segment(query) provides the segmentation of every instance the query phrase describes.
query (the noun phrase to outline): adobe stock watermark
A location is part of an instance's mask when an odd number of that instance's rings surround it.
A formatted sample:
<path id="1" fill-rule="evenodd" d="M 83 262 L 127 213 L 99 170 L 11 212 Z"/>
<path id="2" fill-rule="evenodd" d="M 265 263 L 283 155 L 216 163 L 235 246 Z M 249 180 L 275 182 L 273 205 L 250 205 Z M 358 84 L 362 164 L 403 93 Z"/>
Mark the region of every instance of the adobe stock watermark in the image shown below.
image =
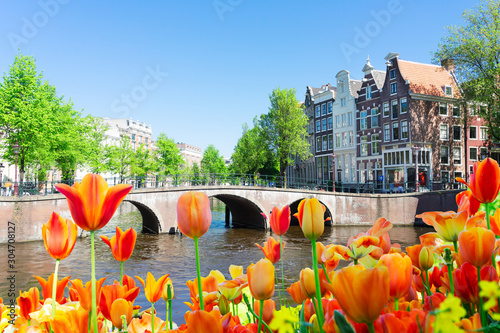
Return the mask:
<path id="1" fill-rule="evenodd" d="M 212 4 L 218 16 L 221 21 L 224 21 L 224 16 L 227 11 L 231 12 L 244 1 L 242 0 L 213 0 Z"/>
<path id="2" fill-rule="evenodd" d="M 403 6 L 399 0 L 390 0 L 387 4 L 385 9 L 377 10 L 371 10 L 370 14 L 373 19 L 366 22 L 362 29 L 358 26 L 354 27 L 354 37 L 352 43 L 341 42 L 340 46 L 341 50 L 348 63 L 350 63 L 352 55 L 358 54 L 371 43 L 372 39 L 379 35 L 383 28 L 387 27 L 391 22 L 394 15 L 400 14 L 403 10 Z"/>
<path id="3" fill-rule="evenodd" d="M 141 102 L 145 100 L 150 92 L 158 88 L 167 76 L 168 78 L 168 73 L 161 70 L 158 64 L 154 69 L 148 66 L 145 69 L 147 73 L 143 78 L 141 83 L 131 88 L 129 93 L 120 94 L 122 95 L 111 103 L 111 112 L 118 114 L 122 117 L 127 117 L 130 113 L 130 109 L 136 109 Z"/>
<path id="4" fill-rule="evenodd" d="M 21 45 L 26 44 L 38 34 L 39 30 L 47 25 L 51 18 L 55 17 L 59 12 L 61 5 L 69 4 L 69 0 L 41 0 L 37 2 L 41 9 L 33 14 L 30 18 L 24 16 L 21 18 L 22 24 L 20 33 L 12 32 L 7 33 L 7 37 L 14 51 L 17 52 Z"/>

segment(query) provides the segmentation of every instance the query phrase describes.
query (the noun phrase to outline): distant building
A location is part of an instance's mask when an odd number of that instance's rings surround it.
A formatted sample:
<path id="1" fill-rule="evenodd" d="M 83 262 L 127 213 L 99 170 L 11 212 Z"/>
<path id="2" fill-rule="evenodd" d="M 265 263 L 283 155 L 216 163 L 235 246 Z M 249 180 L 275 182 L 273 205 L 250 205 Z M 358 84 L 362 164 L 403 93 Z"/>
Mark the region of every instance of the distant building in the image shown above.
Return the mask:
<path id="1" fill-rule="evenodd" d="M 200 166 L 202 158 L 202 152 L 201 148 L 197 147 L 184 143 L 177 143 L 177 146 L 180 151 L 180 153 L 185 161 L 188 167 L 192 167 L 193 164 L 196 163 Z"/>
<path id="2" fill-rule="evenodd" d="M 129 119 L 120 119 L 102 118 L 105 124 L 109 125 L 109 128 L 106 134 L 111 140 L 117 140 L 119 141 L 121 137 L 126 136 L 130 138 L 132 148 L 136 150 L 142 143 L 146 149 L 154 149 L 154 144 L 152 138 L 152 130 L 151 125 L 148 125 L 145 123 Z"/>

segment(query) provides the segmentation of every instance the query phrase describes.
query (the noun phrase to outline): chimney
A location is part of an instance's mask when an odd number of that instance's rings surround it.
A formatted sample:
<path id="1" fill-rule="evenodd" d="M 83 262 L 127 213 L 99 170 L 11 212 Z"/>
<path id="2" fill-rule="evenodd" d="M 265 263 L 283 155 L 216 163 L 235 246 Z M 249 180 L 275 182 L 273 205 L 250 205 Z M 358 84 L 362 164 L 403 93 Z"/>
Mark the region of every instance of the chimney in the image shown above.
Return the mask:
<path id="1" fill-rule="evenodd" d="M 453 73 L 455 72 L 455 64 L 453 59 L 446 58 L 446 59 L 441 60 L 441 66 L 445 68 L 448 72 Z"/>

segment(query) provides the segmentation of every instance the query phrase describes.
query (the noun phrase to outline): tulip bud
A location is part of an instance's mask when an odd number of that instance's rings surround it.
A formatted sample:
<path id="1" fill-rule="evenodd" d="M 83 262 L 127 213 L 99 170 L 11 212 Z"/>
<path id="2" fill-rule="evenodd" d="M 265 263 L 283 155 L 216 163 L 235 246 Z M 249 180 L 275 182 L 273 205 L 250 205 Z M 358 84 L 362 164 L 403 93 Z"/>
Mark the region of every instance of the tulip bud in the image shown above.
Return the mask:
<path id="1" fill-rule="evenodd" d="M 315 278 L 315 274 L 313 270 L 309 268 L 305 268 L 301 270 L 300 275 L 300 287 L 303 294 L 306 295 L 311 298 L 316 296 Z"/>
<path id="2" fill-rule="evenodd" d="M 443 256 L 443 260 L 446 265 L 449 265 L 453 263 L 453 258 L 454 260 L 451 250 L 449 248 L 445 248 L 444 251 Z"/>
<path id="3" fill-rule="evenodd" d="M 430 269 L 434 264 L 434 256 L 432 251 L 427 247 L 423 247 L 420 252 L 419 258 L 419 262 L 420 268 L 424 271 L 426 271 Z"/>
<path id="4" fill-rule="evenodd" d="M 218 301 L 219 303 L 219 310 L 222 316 L 230 312 L 230 304 L 228 300 L 225 296 L 221 294 Z"/>

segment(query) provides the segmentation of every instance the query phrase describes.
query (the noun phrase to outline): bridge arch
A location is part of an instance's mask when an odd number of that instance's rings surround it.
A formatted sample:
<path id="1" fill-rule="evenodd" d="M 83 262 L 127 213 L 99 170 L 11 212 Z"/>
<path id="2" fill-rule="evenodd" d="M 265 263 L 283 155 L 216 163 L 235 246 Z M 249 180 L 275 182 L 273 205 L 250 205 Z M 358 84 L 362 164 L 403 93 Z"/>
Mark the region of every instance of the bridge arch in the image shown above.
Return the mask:
<path id="1" fill-rule="evenodd" d="M 291 220 L 290 224 L 293 225 L 299 225 L 299 223 L 298 219 L 294 216 L 293 215 L 298 212 L 298 207 L 299 203 L 304 199 L 300 199 L 293 202 L 288 206 L 290 206 Z M 324 205 L 326 209 L 324 214 L 325 224 L 325 225 L 330 226 L 332 225 L 333 216 L 330 210 L 326 204 L 324 202 L 320 201 L 320 203 Z M 327 218 L 331 218 L 327 221 L 326 220 Z"/>
<path id="2" fill-rule="evenodd" d="M 212 197 L 216 198 L 224 203 L 231 214 L 232 226 L 236 227 L 255 228 L 253 229 L 267 228 L 266 220 L 261 213 L 269 214 L 259 204 L 241 196 L 229 194 L 216 194 L 211 196 Z"/>
<path id="3" fill-rule="evenodd" d="M 135 206 L 139 211 L 141 215 L 142 219 L 142 232 L 152 234 L 158 234 L 162 232 L 162 227 L 163 223 L 161 214 L 155 210 L 155 208 L 146 205 L 137 201 L 131 200 L 124 200 L 124 202 L 128 202 Z"/>

